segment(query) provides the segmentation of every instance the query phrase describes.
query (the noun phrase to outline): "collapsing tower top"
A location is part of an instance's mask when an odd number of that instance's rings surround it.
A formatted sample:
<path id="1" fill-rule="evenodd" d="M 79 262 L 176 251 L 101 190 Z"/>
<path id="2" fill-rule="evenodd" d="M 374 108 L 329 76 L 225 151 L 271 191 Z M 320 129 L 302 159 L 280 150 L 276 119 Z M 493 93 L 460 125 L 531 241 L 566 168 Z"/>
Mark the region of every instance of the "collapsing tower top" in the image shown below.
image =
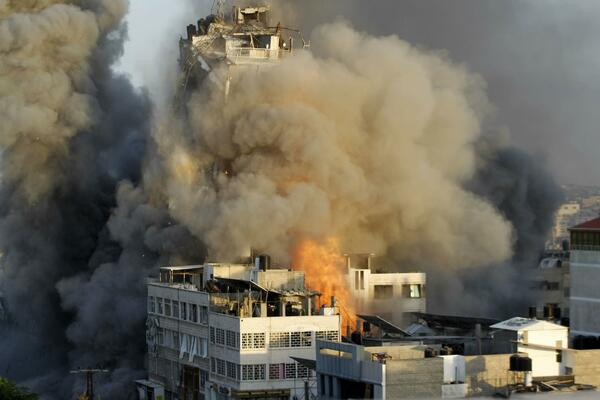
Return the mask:
<path id="1" fill-rule="evenodd" d="M 180 40 L 180 64 L 185 78 L 184 86 L 193 81 L 199 81 L 207 74 L 211 73 L 219 66 L 224 64 L 230 67 L 248 65 L 267 65 L 276 62 L 293 51 L 294 45 L 294 38 L 299 38 L 303 48 L 309 47 L 299 30 L 287 28 L 278 23 L 274 26 L 270 26 L 270 7 L 265 5 L 250 7 L 243 7 L 233 6 L 231 14 L 227 15 L 220 11 L 187 26 L 187 37 Z"/>

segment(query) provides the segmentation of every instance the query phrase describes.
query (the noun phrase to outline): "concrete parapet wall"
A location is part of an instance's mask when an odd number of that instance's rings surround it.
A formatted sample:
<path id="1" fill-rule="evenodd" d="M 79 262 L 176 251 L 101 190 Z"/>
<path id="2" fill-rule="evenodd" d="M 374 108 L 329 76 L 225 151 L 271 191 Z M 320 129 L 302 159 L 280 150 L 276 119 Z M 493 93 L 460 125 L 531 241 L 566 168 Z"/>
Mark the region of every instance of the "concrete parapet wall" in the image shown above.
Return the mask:
<path id="1" fill-rule="evenodd" d="M 512 373 L 508 372 L 511 354 L 500 354 L 496 355 L 465 356 L 465 370 L 466 382 L 469 386 L 469 396 L 489 396 L 499 392 L 505 393 L 508 384 L 512 384 L 514 381 Z"/>
<path id="2" fill-rule="evenodd" d="M 414 360 L 388 361 L 386 364 L 386 398 L 391 399 L 406 399 L 421 398 L 425 397 L 430 398 L 441 397 L 442 393 L 443 375 L 443 359 L 439 358 L 423 358 Z"/>
<path id="3" fill-rule="evenodd" d="M 579 384 L 588 384 L 600 387 L 600 350 L 578 350 L 573 351 L 572 360 L 572 373 L 575 377 L 575 382 Z"/>

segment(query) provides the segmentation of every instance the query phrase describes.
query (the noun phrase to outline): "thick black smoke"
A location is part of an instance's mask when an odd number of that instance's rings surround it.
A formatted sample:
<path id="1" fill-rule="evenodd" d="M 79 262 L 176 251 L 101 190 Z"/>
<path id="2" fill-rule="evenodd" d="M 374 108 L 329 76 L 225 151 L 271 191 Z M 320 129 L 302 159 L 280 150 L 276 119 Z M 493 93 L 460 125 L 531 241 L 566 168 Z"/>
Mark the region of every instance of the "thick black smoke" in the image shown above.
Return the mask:
<path id="1" fill-rule="evenodd" d="M 10 324 L 3 326 L 0 338 L 0 374 L 25 383 L 49 399 L 71 398 L 74 390 L 82 385 L 81 379 L 69 376 L 69 368 L 103 365 L 115 368 L 114 376 L 127 381 L 142 370 L 143 334 L 136 334 L 141 327 L 128 325 L 128 314 L 144 312 L 139 268 L 133 275 L 130 269 L 151 264 L 151 253 L 143 265 L 131 253 L 142 259 L 144 253 L 134 248 L 125 253 L 121 244 L 111 239 L 106 225 L 116 201 L 116 183 L 126 179 L 138 181 L 149 127 L 150 103 L 144 94 L 137 93 L 125 78 L 115 75 L 110 67 L 121 54 L 126 32 L 121 22 L 127 7 L 126 0 L 83 1 L 1 1 L 0 12 L 0 88 L 0 114 L 2 118 L 2 185 L 0 189 L 0 248 L 3 252 L 1 286 L 10 314 Z"/>

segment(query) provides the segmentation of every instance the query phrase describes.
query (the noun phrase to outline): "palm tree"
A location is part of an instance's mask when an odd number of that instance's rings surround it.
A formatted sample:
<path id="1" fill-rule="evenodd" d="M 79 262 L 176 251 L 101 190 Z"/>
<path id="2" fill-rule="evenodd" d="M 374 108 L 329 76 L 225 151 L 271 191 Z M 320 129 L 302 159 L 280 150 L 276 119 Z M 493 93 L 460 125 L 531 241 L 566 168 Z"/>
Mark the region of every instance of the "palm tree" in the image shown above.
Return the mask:
<path id="1" fill-rule="evenodd" d="M 37 394 L 31 393 L 26 389 L 18 386 L 14 383 L 4 378 L 0 377 L 0 399 L 5 400 L 38 400 L 39 398 Z"/>

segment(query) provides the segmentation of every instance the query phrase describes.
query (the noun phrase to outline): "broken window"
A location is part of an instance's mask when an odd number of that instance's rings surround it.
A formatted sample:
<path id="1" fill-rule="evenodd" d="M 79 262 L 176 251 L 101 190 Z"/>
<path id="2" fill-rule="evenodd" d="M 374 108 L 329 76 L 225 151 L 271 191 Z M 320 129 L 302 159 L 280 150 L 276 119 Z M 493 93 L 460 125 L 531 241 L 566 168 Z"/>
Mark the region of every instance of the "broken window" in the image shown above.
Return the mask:
<path id="1" fill-rule="evenodd" d="M 374 298 L 377 299 L 389 299 L 393 297 L 393 285 L 375 285 L 374 288 Z"/>

